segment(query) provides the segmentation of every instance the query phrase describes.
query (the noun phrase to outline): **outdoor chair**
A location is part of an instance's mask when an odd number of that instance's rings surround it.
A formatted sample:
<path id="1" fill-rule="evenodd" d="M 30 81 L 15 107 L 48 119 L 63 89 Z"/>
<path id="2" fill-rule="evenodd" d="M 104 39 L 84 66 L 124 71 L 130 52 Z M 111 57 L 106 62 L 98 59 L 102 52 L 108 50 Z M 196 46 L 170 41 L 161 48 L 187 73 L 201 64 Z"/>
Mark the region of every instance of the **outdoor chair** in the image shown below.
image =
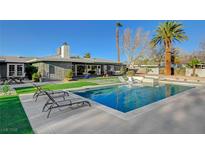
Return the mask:
<path id="1" fill-rule="evenodd" d="M 118 77 L 118 78 L 121 83 L 129 83 L 121 76 Z"/>
<path id="2" fill-rule="evenodd" d="M 45 91 L 51 95 L 55 95 L 55 97 L 63 97 L 65 101 L 65 96 L 69 96 L 69 93 L 66 91 L 58 90 L 60 91 L 47 90 Z M 35 84 L 33 84 L 36 89 L 35 94 L 34 92 L 33 98 L 35 98 L 35 102 L 36 102 L 39 96 L 43 96 L 46 95 L 45 92 L 42 87 Z"/>
<path id="3" fill-rule="evenodd" d="M 58 108 L 60 110 L 61 107 L 72 106 L 77 104 L 81 104 L 84 105 L 85 103 L 89 106 L 91 107 L 91 106 L 90 102 L 89 102 L 85 100 L 73 98 L 71 100 L 71 98 L 63 100 L 58 100 L 51 95 L 46 91 L 44 91 L 45 95 L 47 95 L 49 99 L 48 100 L 45 104 L 42 110 L 42 112 L 48 112 L 47 117 L 48 119 L 50 116 L 50 114 L 52 110 Z"/>

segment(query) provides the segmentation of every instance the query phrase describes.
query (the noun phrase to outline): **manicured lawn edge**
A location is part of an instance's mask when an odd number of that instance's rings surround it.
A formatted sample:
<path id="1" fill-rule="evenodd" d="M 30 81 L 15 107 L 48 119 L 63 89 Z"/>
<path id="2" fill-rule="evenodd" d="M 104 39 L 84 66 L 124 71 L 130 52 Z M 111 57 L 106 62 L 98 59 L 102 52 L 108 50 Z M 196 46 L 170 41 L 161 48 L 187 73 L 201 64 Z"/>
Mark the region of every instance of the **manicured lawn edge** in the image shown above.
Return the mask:
<path id="1" fill-rule="evenodd" d="M 11 96 L 1 96 L 0 99 L 0 134 L 32 134 L 34 133 L 30 124 L 27 116 L 25 112 L 21 103 L 18 95 L 13 95 Z"/>
<path id="2" fill-rule="evenodd" d="M 67 89 L 78 88 L 88 86 L 93 86 L 98 85 L 97 83 L 82 81 L 78 81 L 76 82 L 65 83 L 57 84 L 50 84 L 42 85 L 42 88 L 46 90 L 60 90 Z M 35 92 L 35 88 L 33 87 L 23 87 L 19 88 L 15 88 L 17 94 L 26 94 L 33 93 Z"/>

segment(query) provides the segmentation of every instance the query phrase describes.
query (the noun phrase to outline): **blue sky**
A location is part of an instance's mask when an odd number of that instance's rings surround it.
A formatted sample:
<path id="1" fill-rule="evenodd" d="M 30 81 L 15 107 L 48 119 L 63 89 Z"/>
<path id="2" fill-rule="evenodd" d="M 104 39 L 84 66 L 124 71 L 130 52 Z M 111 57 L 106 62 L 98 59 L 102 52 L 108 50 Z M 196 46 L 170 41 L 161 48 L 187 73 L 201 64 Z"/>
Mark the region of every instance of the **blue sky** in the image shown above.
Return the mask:
<path id="1" fill-rule="evenodd" d="M 29 56 L 43 56 L 54 55 L 56 51 L 56 48 L 64 42 L 68 42 L 71 48 L 71 55 L 76 56 L 83 56 L 86 52 L 90 52 L 92 57 L 99 57 L 108 59 L 117 60 L 117 56 L 115 40 L 115 25 L 116 21 L 112 20 L 88 21 L 89 20 L 83 21 L 78 20 L 74 21 L 69 20 L 59 21 L 45 21 L 0 21 L 0 55 Z M 183 23 L 185 31 L 190 40 L 176 45 L 186 51 L 190 52 L 199 48 L 199 43 L 205 39 L 205 21 L 178 21 Z M 149 37 L 152 37 L 156 28 L 162 21 L 156 21 L 147 20 L 149 21 L 136 20 L 124 21 L 123 20 L 119 21 L 123 24 L 122 30 L 128 27 L 134 30 L 140 28 L 151 33 Z M 124 59 L 124 56 L 121 57 Z"/>

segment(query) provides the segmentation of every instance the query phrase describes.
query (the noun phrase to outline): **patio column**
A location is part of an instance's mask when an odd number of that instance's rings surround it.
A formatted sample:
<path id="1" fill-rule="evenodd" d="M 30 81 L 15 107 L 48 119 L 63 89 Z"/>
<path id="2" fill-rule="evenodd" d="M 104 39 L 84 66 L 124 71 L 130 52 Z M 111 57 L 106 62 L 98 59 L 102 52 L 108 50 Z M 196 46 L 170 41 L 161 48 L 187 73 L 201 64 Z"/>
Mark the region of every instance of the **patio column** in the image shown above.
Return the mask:
<path id="1" fill-rule="evenodd" d="M 89 65 L 85 64 L 85 73 L 88 73 L 88 66 Z"/>
<path id="2" fill-rule="evenodd" d="M 73 65 L 75 66 L 75 76 L 77 76 L 77 65 Z"/>

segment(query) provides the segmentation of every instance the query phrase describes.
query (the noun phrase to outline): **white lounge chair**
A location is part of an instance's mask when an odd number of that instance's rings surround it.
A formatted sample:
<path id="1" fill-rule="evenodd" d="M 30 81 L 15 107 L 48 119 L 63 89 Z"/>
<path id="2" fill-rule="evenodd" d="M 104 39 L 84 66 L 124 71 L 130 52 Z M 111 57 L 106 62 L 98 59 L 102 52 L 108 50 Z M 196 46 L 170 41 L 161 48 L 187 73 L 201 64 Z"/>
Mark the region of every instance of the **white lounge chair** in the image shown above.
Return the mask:
<path id="1" fill-rule="evenodd" d="M 129 83 L 121 76 L 118 77 L 118 78 L 121 83 Z"/>
<path id="2" fill-rule="evenodd" d="M 142 82 L 138 80 L 134 80 L 133 77 L 128 77 L 128 81 L 127 81 L 121 76 L 117 78 L 121 81 L 120 82 L 124 83 L 129 84 L 141 83 Z"/>

